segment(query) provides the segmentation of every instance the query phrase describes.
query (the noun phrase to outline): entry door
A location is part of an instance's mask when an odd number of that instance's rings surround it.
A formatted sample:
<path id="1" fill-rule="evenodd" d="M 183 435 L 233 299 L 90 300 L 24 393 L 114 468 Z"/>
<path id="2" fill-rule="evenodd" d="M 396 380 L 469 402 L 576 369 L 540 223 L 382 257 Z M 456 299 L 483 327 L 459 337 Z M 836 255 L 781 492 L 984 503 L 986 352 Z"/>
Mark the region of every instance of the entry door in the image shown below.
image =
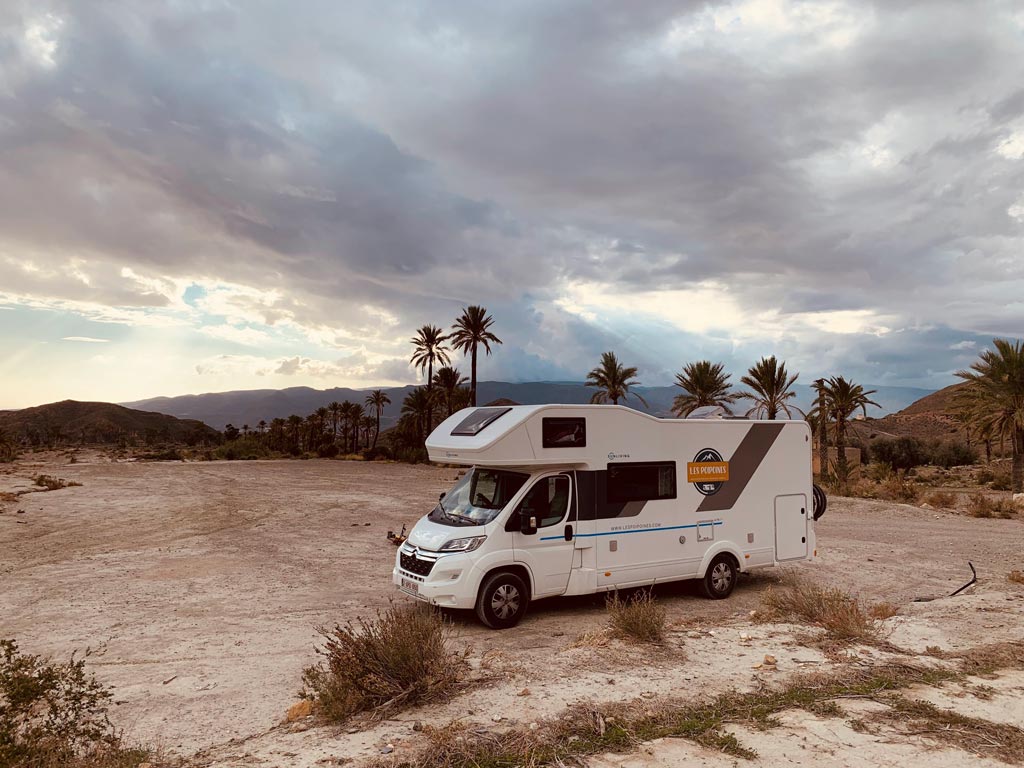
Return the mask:
<path id="1" fill-rule="evenodd" d="M 802 494 L 779 496 L 775 497 L 775 527 L 776 559 L 780 561 L 806 558 L 808 549 L 807 540 L 807 497 Z"/>
<path id="2" fill-rule="evenodd" d="M 540 597 L 565 593 L 573 561 L 574 549 L 573 535 L 566 539 L 567 532 L 575 525 L 575 490 L 570 476 L 566 474 L 554 474 L 537 479 L 519 503 L 509 520 L 510 527 L 513 526 L 513 543 L 516 560 L 529 566 L 534 578 L 534 596 Z M 523 514 L 537 519 L 537 532 L 532 534 L 522 534 L 519 522 Z"/>

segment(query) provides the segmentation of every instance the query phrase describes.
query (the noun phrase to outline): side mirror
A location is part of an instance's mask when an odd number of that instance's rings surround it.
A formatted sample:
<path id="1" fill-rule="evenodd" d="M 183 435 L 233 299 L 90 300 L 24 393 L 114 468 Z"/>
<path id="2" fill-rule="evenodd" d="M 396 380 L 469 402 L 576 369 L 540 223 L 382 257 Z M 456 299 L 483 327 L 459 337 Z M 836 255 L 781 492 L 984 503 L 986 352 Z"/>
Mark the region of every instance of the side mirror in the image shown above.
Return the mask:
<path id="1" fill-rule="evenodd" d="M 520 519 L 520 532 L 525 535 L 532 535 L 537 533 L 537 518 L 531 515 L 523 514 Z"/>
<path id="2" fill-rule="evenodd" d="M 439 502 L 443 500 L 446 495 L 446 492 L 442 491 L 439 495 Z"/>

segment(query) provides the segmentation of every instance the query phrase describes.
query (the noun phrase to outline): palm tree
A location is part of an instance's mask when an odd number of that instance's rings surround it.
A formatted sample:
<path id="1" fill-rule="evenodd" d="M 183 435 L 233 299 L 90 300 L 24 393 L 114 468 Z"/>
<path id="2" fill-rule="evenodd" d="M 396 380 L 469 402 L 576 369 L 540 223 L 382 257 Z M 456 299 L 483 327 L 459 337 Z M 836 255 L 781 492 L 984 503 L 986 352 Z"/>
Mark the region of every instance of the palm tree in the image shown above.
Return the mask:
<path id="1" fill-rule="evenodd" d="M 475 407 L 477 403 L 477 360 L 478 346 L 483 345 L 487 355 L 491 354 L 491 344 L 502 344 L 501 340 L 489 330 L 494 321 L 485 308 L 480 306 L 472 305 L 465 308 L 461 316 L 456 319 L 450 339 L 453 349 L 469 354 L 471 359 L 470 394 L 470 405 Z"/>
<path id="2" fill-rule="evenodd" d="M 768 420 L 775 420 L 780 411 L 785 413 L 788 418 L 792 416 L 790 406 L 786 401 L 795 397 L 792 387 L 800 374 L 788 374 L 785 363 L 779 363 L 774 355 L 764 358 L 747 370 L 748 374 L 741 378 L 741 383 L 750 388 L 749 392 L 740 392 L 738 396 L 755 401 L 754 406 L 746 415 L 763 412 Z"/>
<path id="3" fill-rule="evenodd" d="M 297 452 L 301 449 L 300 437 L 301 431 L 301 426 L 303 421 L 302 417 L 296 414 L 292 414 L 287 418 L 287 423 L 290 430 L 293 449 Z"/>
<path id="4" fill-rule="evenodd" d="M 350 410 L 350 421 L 352 429 L 352 440 L 351 444 L 353 452 L 358 450 L 359 433 L 361 420 L 365 415 L 365 410 L 362 404 L 353 403 Z"/>
<path id="5" fill-rule="evenodd" d="M 435 375 L 434 380 L 434 384 L 439 388 L 440 392 L 444 398 L 447 409 L 447 415 L 450 416 L 454 413 L 454 406 L 458 390 L 468 381 L 458 370 L 449 366 L 446 366 L 439 369 Z"/>
<path id="6" fill-rule="evenodd" d="M 370 448 L 370 435 L 375 425 L 375 420 L 373 416 L 365 415 L 360 420 L 360 424 L 362 440 L 365 441 L 366 447 Z"/>
<path id="7" fill-rule="evenodd" d="M 1011 486 L 1014 493 L 1024 492 L 1024 347 L 1020 340 L 1012 341 L 997 338 L 993 340 L 994 350 L 984 350 L 969 370 L 960 370 L 955 374 L 967 383 L 958 398 L 963 407 L 969 410 L 982 433 L 998 436 L 1001 441 L 1008 439 L 1011 445 Z"/>
<path id="8" fill-rule="evenodd" d="M 415 420 L 418 446 L 422 447 L 425 436 L 424 425 L 430 417 L 433 408 L 432 393 L 425 387 L 416 387 L 404 398 L 401 411 L 403 415 Z"/>
<path id="9" fill-rule="evenodd" d="M 837 468 L 840 485 L 845 489 L 848 479 L 848 466 L 845 454 L 847 426 L 850 419 L 858 409 L 866 416 L 867 405 L 880 407 L 878 403 L 870 400 L 868 396 L 875 393 L 875 390 L 864 390 L 862 386 L 840 376 L 829 378 L 823 387 L 825 396 L 827 411 L 834 421 L 834 430 L 837 453 Z"/>
<path id="10" fill-rule="evenodd" d="M 343 408 L 342 404 L 336 401 L 332 401 L 327 407 L 331 419 L 332 433 L 334 442 L 337 442 L 339 427 L 343 413 Z"/>
<path id="11" fill-rule="evenodd" d="M 827 381 L 823 378 L 819 378 L 814 381 L 813 386 L 816 392 L 814 407 L 808 416 L 816 432 L 819 463 L 819 474 L 822 479 L 827 478 L 829 474 L 828 461 L 828 440 L 827 436 L 829 416 L 829 410 L 825 387 Z"/>
<path id="12" fill-rule="evenodd" d="M 648 405 L 644 398 L 637 393 L 630 393 L 630 387 L 637 386 L 641 383 L 634 378 L 639 370 L 635 367 L 625 367 L 618 361 L 614 352 L 609 351 L 602 354 L 601 363 L 587 374 L 586 386 L 596 387 L 597 391 L 591 397 L 590 403 L 606 403 L 609 399 L 614 404 L 618 404 L 619 399 L 625 399 L 631 394 L 646 406 Z"/>
<path id="13" fill-rule="evenodd" d="M 373 441 L 373 447 L 376 447 L 380 432 L 380 425 L 382 413 L 385 406 L 391 403 L 390 398 L 383 390 L 378 389 L 373 391 L 366 397 L 365 404 L 374 408 L 376 416 L 376 423 Z"/>
<path id="14" fill-rule="evenodd" d="M 432 385 L 434 363 L 449 364 L 449 350 L 443 345 L 447 338 L 443 333 L 441 328 L 430 325 L 425 325 L 418 330 L 417 335 L 410 341 L 414 346 L 414 352 L 411 358 L 412 363 L 421 370 L 426 369 L 427 373 L 426 384 L 428 391 Z"/>
<path id="15" fill-rule="evenodd" d="M 736 402 L 741 396 L 730 391 L 731 387 L 729 383 L 730 374 L 724 374 L 724 365 L 720 363 L 711 363 L 708 359 L 685 365 L 681 373 L 676 374 L 676 385 L 683 389 L 685 393 L 674 397 L 673 410 L 679 416 L 684 418 L 697 408 L 708 406 L 720 406 L 731 413 L 730 406 Z"/>

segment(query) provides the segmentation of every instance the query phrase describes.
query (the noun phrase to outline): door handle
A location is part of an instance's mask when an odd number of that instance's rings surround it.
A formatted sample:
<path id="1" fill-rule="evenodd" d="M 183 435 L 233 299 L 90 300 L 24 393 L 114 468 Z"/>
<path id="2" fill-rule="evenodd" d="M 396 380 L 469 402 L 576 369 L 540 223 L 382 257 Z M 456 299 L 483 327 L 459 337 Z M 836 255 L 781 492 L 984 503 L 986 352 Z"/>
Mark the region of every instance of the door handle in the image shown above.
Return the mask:
<path id="1" fill-rule="evenodd" d="M 566 525 L 564 531 L 564 535 L 565 541 L 573 541 L 573 525 Z"/>

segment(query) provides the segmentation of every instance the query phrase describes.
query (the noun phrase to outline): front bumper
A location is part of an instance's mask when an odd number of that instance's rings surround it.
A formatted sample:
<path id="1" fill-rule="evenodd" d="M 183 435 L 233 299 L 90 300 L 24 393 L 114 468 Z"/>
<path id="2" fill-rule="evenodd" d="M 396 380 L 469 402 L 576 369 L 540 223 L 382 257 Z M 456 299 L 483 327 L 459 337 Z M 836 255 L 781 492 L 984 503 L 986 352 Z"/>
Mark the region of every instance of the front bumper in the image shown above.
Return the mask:
<path id="1" fill-rule="evenodd" d="M 465 553 L 442 554 L 433 552 L 420 552 L 406 542 L 399 549 L 392 575 L 393 582 L 400 591 L 415 598 L 440 607 L 463 609 L 474 608 L 479 578 L 473 560 Z M 402 567 L 403 556 L 410 567 Z"/>

